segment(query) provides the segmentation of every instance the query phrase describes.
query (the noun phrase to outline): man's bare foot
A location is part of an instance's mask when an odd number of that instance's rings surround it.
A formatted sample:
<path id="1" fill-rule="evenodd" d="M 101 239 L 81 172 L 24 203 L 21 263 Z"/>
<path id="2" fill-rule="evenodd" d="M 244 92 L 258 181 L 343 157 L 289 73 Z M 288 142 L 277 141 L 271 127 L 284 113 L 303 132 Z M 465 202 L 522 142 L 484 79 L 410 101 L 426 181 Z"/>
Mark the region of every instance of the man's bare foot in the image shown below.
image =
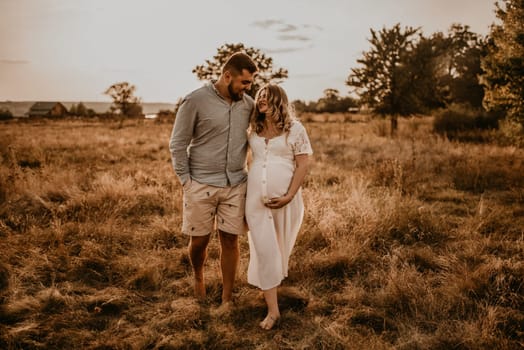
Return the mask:
<path id="1" fill-rule="evenodd" d="M 196 280 L 194 286 L 194 290 L 195 296 L 198 300 L 203 301 L 206 299 L 206 291 L 204 282 Z"/>
<path id="2" fill-rule="evenodd" d="M 232 301 L 226 301 L 228 302 L 223 302 L 220 306 L 215 309 L 211 310 L 211 315 L 215 317 L 222 317 L 230 315 L 233 309 L 234 305 Z"/>
<path id="3" fill-rule="evenodd" d="M 268 314 L 264 320 L 259 323 L 260 327 L 265 330 L 271 330 L 274 326 L 278 326 L 280 323 L 281 319 L 280 315 L 272 315 L 268 313 Z"/>

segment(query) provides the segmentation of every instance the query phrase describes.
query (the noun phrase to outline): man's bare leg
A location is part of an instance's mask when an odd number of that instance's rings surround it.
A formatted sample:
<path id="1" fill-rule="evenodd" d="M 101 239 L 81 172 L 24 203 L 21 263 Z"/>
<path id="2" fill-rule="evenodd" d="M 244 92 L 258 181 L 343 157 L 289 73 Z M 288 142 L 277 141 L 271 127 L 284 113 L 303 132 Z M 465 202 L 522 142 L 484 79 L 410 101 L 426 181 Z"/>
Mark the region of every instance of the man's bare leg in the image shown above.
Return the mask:
<path id="1" fill-rule="evenodd" d="M 239 260 L 239 255 L 238 236 L 233 234 L 220 231 L 219 232 L 221 247 L 221 254 L 220 259 L 223 283 L 222 298 L 222 304 L 230 302 L 232 298 L 233 287 Z"/>
<path id="2" fill-rule="evenodd" d="M 206 296 L 206 292 L 204 280 L 204 265 L 207 255 L 207 248 L 210 238 L 210 234 L 204 236 L 191 236 L 189 246 L 188 248 L 190 260 L 193 268 L 194 276 L 194 291 L 196 298 L 200 300 L 204 300 Z"/>

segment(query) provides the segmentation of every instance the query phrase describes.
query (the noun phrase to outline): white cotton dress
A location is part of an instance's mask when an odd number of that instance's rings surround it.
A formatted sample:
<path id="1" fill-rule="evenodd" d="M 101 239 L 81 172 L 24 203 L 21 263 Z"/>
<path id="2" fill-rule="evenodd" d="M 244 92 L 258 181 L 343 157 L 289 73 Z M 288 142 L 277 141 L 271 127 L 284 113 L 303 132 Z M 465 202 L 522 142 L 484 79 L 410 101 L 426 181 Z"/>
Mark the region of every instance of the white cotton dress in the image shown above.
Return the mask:
<path id="1" fill-rule="evenodd" d="M 292 201 L 282 208 L 278 209 L 269 209 L 264 204 L 268 199 L 284 195 L 287 191 L 292 179 L 295 167 L 294 156 L 300 154 L 312 154 L 310 142 L 304 126 L 299 121 L 293 121 L 290 128 L 289 132 L 268 140 L 253 133 L 249 136 L 249 143 L 253 157 L 248 176 L 247 192 L 245 212 L 247 224 L 249 228 L 248 237 L 250 252 L 250 257 L 248 269 L 247 282 L 264 290 L 278 286 L 288 273 L 288 261 L 304 216 L 304 209 L 301 189 L 297 192 Z"/>

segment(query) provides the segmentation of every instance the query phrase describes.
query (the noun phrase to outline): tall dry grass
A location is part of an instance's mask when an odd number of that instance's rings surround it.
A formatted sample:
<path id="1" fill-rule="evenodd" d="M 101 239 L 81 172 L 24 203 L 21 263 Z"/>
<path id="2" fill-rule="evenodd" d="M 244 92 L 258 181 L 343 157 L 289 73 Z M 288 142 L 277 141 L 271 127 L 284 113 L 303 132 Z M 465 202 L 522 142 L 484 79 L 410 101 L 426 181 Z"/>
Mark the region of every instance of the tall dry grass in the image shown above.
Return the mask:
<path id="1" fill-rule="evenodd" d="M 519 148 L 452 142 L 431 133 L 431 121 L 428 117 L 401 121 L 397 138 L 388 138 L 388 124 L 378 119 L 367 122 L 305 123 L 314 147 L 314 164 L 303 188 L 307 214 L 291 260 L 289 276 L 279 293 L 284 323 L 277 329 L 265 333 L 256 326 L 266 311 L 260 293 L 246 283 L 248 252 L 246 237 L 241 237 L 241 260 L 235 293 L 235 308 L 224 316 L 216 312 L 220 300 L 219 247 L 215 236 L 211 243 L 206 272 L 208 301 L 199 305 L 192 297 L 192 276 L 186 249 L 188 239 L 181 234 L 181 190 L 172 171 L 167 145 L 172 125 L 150 121 L 128 121 L 121 127 L 118 122 L 44 121 L 33 123 L 0 123 L 0 348 L 11 349 L 232 349 L 514 349 L 524 346 L 523 243 L 524 217 L 524 151 Z"/>

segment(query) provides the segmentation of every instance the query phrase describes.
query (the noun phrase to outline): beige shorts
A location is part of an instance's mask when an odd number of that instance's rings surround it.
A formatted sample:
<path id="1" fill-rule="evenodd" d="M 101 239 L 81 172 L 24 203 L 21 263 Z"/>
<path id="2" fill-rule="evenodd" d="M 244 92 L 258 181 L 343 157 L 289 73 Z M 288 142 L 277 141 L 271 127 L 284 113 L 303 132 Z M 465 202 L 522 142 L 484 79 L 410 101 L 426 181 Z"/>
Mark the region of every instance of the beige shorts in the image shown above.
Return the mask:
<path id="1" fill-rule="evenodd" d="M 189 180 L 191 183 L 184 185 L 183 202 L 183 216 L 182 233 L 192 236 L 204 236 L 211 233 L 217 229 L 224 232 L 232 234 L 242 234 L 247 232 L 247 226 L 245 222 L 245 206 L 247 182 L 230 187 L 217 187 L 200 183 L 194 180 Z"/>

